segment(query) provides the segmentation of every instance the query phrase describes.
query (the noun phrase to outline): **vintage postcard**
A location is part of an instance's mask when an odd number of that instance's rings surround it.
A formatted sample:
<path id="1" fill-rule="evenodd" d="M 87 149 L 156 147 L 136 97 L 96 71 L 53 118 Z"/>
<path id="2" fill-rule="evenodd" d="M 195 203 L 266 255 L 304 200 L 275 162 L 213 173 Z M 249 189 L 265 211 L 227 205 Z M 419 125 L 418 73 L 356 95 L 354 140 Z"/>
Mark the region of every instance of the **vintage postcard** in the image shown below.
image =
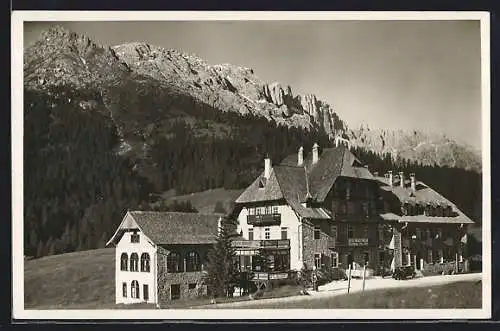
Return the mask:
<path id="1" fill-rule="evenodd" d="M 474 319 L 491 317 L 490 106 L 489 14 L 485 12 L 87 12 L 16 11 L 12 14 L 13 318 L 34 320 L 81 319 L 188 320 L 207 319 L 330 319 Z"/>

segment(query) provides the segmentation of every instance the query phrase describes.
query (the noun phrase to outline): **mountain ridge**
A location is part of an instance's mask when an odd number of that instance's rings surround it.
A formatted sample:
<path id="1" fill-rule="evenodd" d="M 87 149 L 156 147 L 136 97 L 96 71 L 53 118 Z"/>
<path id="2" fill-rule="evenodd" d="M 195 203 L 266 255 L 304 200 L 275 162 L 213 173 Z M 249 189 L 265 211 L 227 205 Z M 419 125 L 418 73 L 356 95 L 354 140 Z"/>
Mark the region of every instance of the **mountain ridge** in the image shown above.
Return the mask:
<path id="1" fill-rule="evenodd" d="M 291 86 L 275 82 L 261 81 L 252 68 L 227 64 L 209 64 L 198 56 L 137 41 L 111 46 L 100 45 L 87 36 L 78 34 L 56 25 L 41 33 L 39 39 L 25 49 L 24 70 L 25 88 L 38 90 L 53 86 L 70 85 L 77 89 L 90 86 L 101 91 L 101 95 L 112 117 L 113 94 L 108 91 L 118 89 L 129 81 L 134 81 L 146 88 L 148 84 L 171 95 L 186 95 L 223 113 L 232 112 L 266 118 L 280 125 L 308 130 L 321 130 L 331 139 L 338 135 L 348 138 L 354 146 L 365 148 L 379 154 L 390 153 L 395 159 L 399 157 L 429 165 L 459 167 L 481 172 L 481 160 L 479 152 L 444 135 L 428 134 L 418 130 L 410 131 L 361 128 L 350 129 L 333 107 L 313 94 L 294 94 Z"/>

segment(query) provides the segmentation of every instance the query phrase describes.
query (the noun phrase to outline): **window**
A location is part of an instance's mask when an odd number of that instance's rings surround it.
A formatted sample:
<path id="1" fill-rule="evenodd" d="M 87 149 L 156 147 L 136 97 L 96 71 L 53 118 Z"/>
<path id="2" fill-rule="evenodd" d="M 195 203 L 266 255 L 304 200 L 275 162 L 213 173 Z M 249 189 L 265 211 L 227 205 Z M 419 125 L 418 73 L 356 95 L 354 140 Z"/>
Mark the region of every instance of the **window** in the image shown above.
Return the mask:
<path id="1" fill-rule="evenodd" d="M 370 258 L 369 252 L 365 252 L 364 255 L 364 259 L 365 265 L 368 265 Z"/>
<path id="2" fill-rule="evenodd" d="M 430 239 L 432 238 L 431 231 L 429 228 L 426 228 L 426 239 Z"/>
<path id="3" fill-rule="evenodd" d="M 149 285 L 145 284 L 143 286 L 143 296 L 145 301 L 148 301 L 149 299 L 149 295 L 148 286 Z"/>
<path id="4" fill-rule="evenodd" d="M 382 225 L 378 225 L 378 235 L 379 241 L 384 241 L 384 226 Z"/>
<path id="5" fill-rule="evenodd" d="M 271 206 L 266 206 L 265 209 L 265 214 L 271 214 L 272 210 Z"/>
<path id="6" fill-rule="evenodd" d="M 248 240 L 254 240 L 254 235 L 253 228 L 249 228 L 248 231 Z"/>
<path id="7" fill-rule="evenodd" d="M 288 239 L 287 236 L 287 229 L 288 228 L 284 227 L 282 228 L 281 229 L 281 239 Z"/>
<path id="8" fill-rule="evenodd" d="M 384 265 L 385 258 L 385 254 L 384 251 L 379 251 L 378 257 L 379 261 L 379 265 Z"/>
<path id="9" fill-rule="evenodd" d="M 361 205 L 361 211 L 365 218 L 369 218 L 370 216 L 370 207 L 368 202 L 362 202 Z"/>
<path id="10" fill-rule="evenodd" d="M 321 254 L 318 254 L 318 253 L 314 255 L 315 265 L 316 269 L 320 269 L 321 267 Z"/>
<path id="11" fill-rule="evenodd" d="M 331 254 L 331 258 L 332 266 L 333 268 L 337 268 L 338 266 L 338 254 L 339 253 L 335 252 Z"/>
<path id="12" fill-rule="evenodd" d="M 140 239 L 139 240 L 139 235 L 138 233 L 135 233 L 131 234 L 131 243 L 139 243 Z"/>
<path id="13" fill-rule="evenodd" d="M 354 236 L 354 229 L 352 225 L 348 225 L 348 227 L 347 234 L 348 238 L 353 238 Z"/>
<path id="14" fill-rule="evenodd" d="M 348 203 L 345 201 L 341 201 L 339 205 L 340 211 L 339 213 L 342 215 L 347 215 L 348 213 Z"/>
<path id="15" fill-rule="evenodd" d="M 123 282 L 122 285 L 122 295 L 125 299 L 127 296 L 127 283 Z"/>
<path id="16" fill-rule="evenodd" d="M 271 228 L 267 227 L 265 229 L 265 237 L 266 241 L 268 239 L 270 239 L 270 229 Z"/>
<path id="17" fill-rule="evenodd" d="M 368 225 L 365 225 L 363 231 L 364 229 L 364 238 L 368 238 L 369 233 L 369 229 Z"/>
<path id="18" fill-rule="evenodd" d="M 429 249 L 427 252 L 427 263 L 433 263 L 433 255 L 432 250 Z"/>
<path id="19" fill-rule="evenodd" d="M 121 265 L 120 270 L 125 271 L 129 270 L 128 269 L 128 255 L 126 253 L 122 253 L 121 256 Z"/>
<path id="20" fill-rule="evenodd" d="M 134 298 L 139 298 L 139 284 L 137 280 L 133 280 L 131 284 L 131 297 Z"/>
<path id="21" fill-rule="evenodd" d="M 440 249 L 435 253 L 437 253 L 438 261 L 439 263 L 443 263 L 444 262 L 444 258 L 443 251 L 444 250 Z"/>
<path id="22" fill-rule="evenodd" d="M 137 253 L 132 253 L 130 257 L 130 271 L 138 271 L 138 264 L 139 258 Z"/>
<path id="23" fill-rule="evenodd" d="M 141 256 L 141 272 L 150 272 L 150 257 L 148 253 L 142 253 Z"/>
<path id="24" fill-rule="evenodd" d="M 248 208 L 249 212 L 249 215 L 255 215 L 255 208 Z"/>
<path id="25" fill-rule="evenodd" d="M 189 272 L 200 271 L 201 269 L 201 265 L 199 253 L 192 251 L 187 254 L 186 259 L 186 271 Z"/>
<path id="26" fill-rule="evenodd" d="M 442 237 L 442 230 L 441 228 L 437 228 L 436 231 L 436 233 L 435 238 L 438 239 L 438 238 L 441 239 Z"/>
<path id="27" fill-rule="evenodd" d="M 278 206 L 273 206 L 273 214 L 278 214 L 279 213 L 278 208 Z"/>
<path id="28" fill-rule="evenodd" d="M 180 299 L 181 295 L 180 290 L 180 284 L 171 284 L 170 289 L 170 294 L 171 300 L 175 300 Z"/>
<path id="29" fill-rule="evenodd" d="M 256 215 L 260 215 L 261 213 L 261 208 L 260 207 L 256 207 Z"/>
<path id="30" fill-rule="evenodd" d="M 181 260 L 181 255 L 175 252 L 170 252 L 167 256 L 167 272 L 176 273 L 176 272 L 180 272 L 182 271 Z"/>
<path id="31" fill-rule="evenodd" d="M 415 229 L 416 239 L 420 240 L 422 236 L 420 228 L 416 227 L 418 228 Z"/>
<path id="32" fill-rule="evenodd" d="M 319 226 L 315 226 L 314 229 L 314 239 L 320 239 L 320 228 Z"/>
<path id="33" fill-rule="evenodd" d="M 336 240 L 338 233 L 337 225 L 331 225 L 331 237 L 335 240 Z"/>
<path id="34" fill-rule="evenodd" d="M 188 289 L 195 289 L 197 284 L 195 283 L 192 283 L 188 284 Z"/>

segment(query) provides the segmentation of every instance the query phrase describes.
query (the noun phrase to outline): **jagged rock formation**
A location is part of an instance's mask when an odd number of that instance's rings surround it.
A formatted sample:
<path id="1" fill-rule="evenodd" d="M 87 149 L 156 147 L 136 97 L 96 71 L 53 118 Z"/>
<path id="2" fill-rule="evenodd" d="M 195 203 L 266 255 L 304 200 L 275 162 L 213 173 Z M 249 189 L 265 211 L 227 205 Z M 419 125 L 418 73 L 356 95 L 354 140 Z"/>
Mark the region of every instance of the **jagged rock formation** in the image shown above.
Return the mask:
<path id="1" fill-rule="evenodd" d="M 284 86 L 277 82 L 268 83 L 259 79 L 253 69 L 229 64 L 210 65 L 197 56 L 138 42 L 128 43 L 111 47 L 98 45 L 88 37 L 75 34 L 58 26 L 54 26 L 42 34 L 39 40 L 25 50 L 24 59 L 24 75 L 25 89 L 43 89 L 50 86 L 67 85 L 75 88 L 92 86 L 101 92 L 101 96 L 110 110 L 110 116 L 114 117 L 113 103 L 110 90 L 117 90 L 128 81 L 133 81 L 178 95 L 187 95 L 222 112 L 234 112 L 262 117 L 282 125 L 310 129 L 322 130 L 331 138 L 341 134 L 348 137 L 354 146 L 360 146 L 381 153 L 387 152 L 424 163 L 455 166 L 480 170 L 480 158 L 476 152 L 445 137 L 437 138 L 411 132 L 390 132 L 382 130 L 349 130 L 346 124 L 329 104 L 317 98 L 314 94 L 294 95 L 291 86 Z M 87 110 L 94 100 L 78 100 Z"/>

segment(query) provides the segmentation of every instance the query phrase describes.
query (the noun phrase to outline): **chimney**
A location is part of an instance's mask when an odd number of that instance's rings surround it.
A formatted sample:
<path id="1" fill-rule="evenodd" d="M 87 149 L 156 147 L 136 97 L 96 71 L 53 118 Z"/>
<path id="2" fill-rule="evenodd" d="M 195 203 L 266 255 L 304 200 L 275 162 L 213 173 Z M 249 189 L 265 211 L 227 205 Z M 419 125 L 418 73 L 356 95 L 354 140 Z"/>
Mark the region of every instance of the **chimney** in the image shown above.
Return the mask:
<path id="1" fill-rule="evenodd" d="M 319 147 L 317 143 L 315 143 L 312 148 L 312 163 L 315 164 L 318 162 L 319 158 L 319 153 L 318 149 Z"/>
<path id="2" fill-rule="evenodd" d="M 303 147 L 301 146 L 298 151 L 298 159 L 297 164 L 298 166 L 302 166 L 303 164 Z"/>
<path id="3" fill-rule="evenodd" d="M 404 188 L 404 174 L 403 172 L 399 172 L 400 183 L 400 187 Z"/>
<path id="4" fill-rule="evenodd" d="M 391 188 L 393 185 L 393 178 L 392 171 L 388 171 L 388 184 Z"/>
<path id="5" fill-rule="evenodd" d="M 268 155 L 265 159 L 264 176 L 267 180 L 268 179 L 270 178 L 271 168 L 271 160 Z"/>
<path id="6" fill-rule="evenodd" d="M 374 171 L 376 172 L 373 172 L 373 176 L 378 177 L 379 174 L 378 171 Z"/>
<path id="7" fill-rule="evenodd" d="M 416 181 L 415 174 L 413 173 L 410 174 L 411 183 L 411 187 L 412 191 L 416 191 Z"/>

